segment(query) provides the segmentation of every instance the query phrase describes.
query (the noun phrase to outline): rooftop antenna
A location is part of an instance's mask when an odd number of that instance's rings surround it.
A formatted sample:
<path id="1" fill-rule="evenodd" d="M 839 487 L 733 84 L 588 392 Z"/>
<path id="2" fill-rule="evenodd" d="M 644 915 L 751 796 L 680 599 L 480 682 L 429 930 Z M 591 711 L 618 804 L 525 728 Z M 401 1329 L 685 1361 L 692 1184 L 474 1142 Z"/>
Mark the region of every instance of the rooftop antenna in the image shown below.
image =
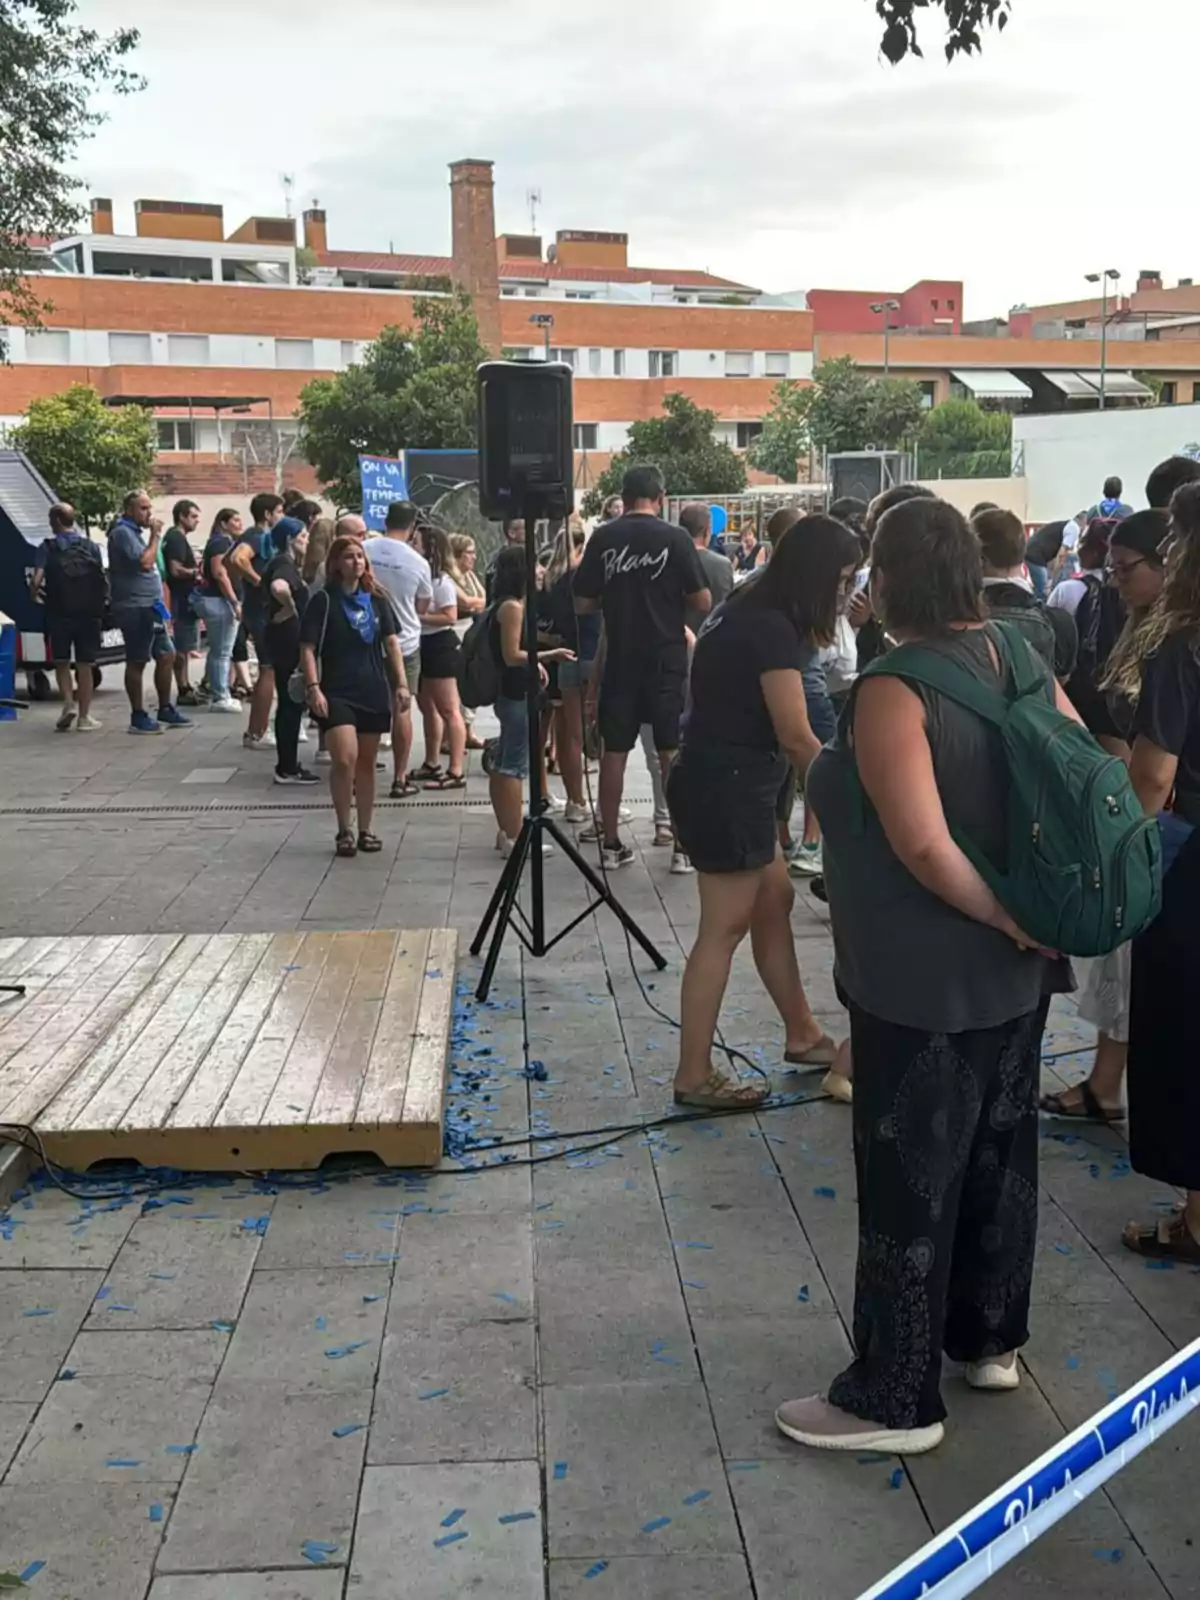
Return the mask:
<path id="1" fill-rule="evenodd" d="M 532 187 L 526 190 L 526 202 L 529 208 L 531 234 L 537 234 L 537 211 L 542 202 L 542 194 L 540 188 Z"/>
<path id="2" fill-rule="evenodd" d="M 287 173 L 280 174 L 284 194 L 285 206 L 285 216 L 290 219 L 294 216 L 294 200 L 295 178 L 293 174 Z"/>

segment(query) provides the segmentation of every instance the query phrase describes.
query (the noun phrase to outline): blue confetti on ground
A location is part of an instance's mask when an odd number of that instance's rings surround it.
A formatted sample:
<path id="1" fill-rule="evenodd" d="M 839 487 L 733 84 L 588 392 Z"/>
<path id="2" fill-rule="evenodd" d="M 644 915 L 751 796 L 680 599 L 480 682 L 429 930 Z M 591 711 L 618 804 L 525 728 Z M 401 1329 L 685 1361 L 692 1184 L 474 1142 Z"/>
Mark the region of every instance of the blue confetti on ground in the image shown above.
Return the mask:
<path id="1" fill-rule="evenodd" d="M 111 1458 L 105 1461 L 105 1466 L 109 1468 L 138 1468 L 142 1463 L 138 1460 L 123 1458 Z"/>
<path id="2" fill-rule="evenodd" d="M 897 1467 L 890 1475 L 890 1488 L 897 1491 L 903 1484 L 905 1477 L 904 1468 Z"/>
<path id="3" fill-rule="evenodd" d="M 326 1357 L 331 1360 L 341 1359 L 366 1346 L 371 1341 L 363 1340 L 353 1342 L 345 1345 L 328 1349 L 324 1352 Z"/>
<path id="4" fill-rule="evenodd" d="M 697 1504 L 710 1497 L 711 1491 L 707 1489 L 700 1489 L 684 1497 L 683 1504 L 689 1506 Z"/>
<path id="5" fill-rule="evenodd" d="M 493 1298 L 509 1304 L 518 1304 L 517 1297 L 507 1292 L 502 1291 L 498 1291 L 493 1293 Z"/>
<path id="6" fill-rule="evenodd" d="M 1108 1549 L 1098 1548 L 1091 1553 L 1097 1559 L 1112 1565 L 1120 1563 L 1123 1558 L 1124 1552 L 1122 1548 L 1112 1548 Z"/>
<path id="7" fill-rule="evenodd" d="M 54 1315 L 53 1309 L 39 1307 L 28 1309 L 23 1312 L 23 1316 L 27 1318 L 33 1318 Z"/>
<path id="8" fill-rule="evenodd" d="M 679 1249 L 695 1249 L 710 1250 L 714 1247 L 709 1243 L 693 1241 L 674 1241 L 674 1248 Z"/>
<path id="9" fill-rule="evenodd" d="M 534 1520 L 537 1514 L 533 1511 L 524 1511 L 520 1512 L 506 1514 L 499 1516 L 497 1520 L 500 1525 L 507 1525 L 528 1520 Z"/>
<path id="10" fill-rule="evenodd" d="M 34 1560 L 18 1575 L 21 1582 L 29 1582 L 45 1567 L 46 1563 L 44 1560 Z"/>
<path id="11" fill-rule="evenodd" d="M 363 1296 L 362 1299 L 364 1304 L 370 1304 L 379 1301 L 382 1297 L 378 1294 L 369 1294 Z"/>
<path id="12" fill-rule="evenodd" d="M 798 1291 L 796 1300 L 800 1303 L 806 1304 L 810 1302 L 810 1291 L 808 1285 L 802 1285 Z"/>
<path id="13" fill-rule="evenodd" d="M 327 1318 L 323 1315 L 318 1315 L 314 1321 L 314 1327 L 316 1331 L 325 1331 L 327 1324 Z"/>
<path id="14" fill-rule="evenodd" d="M 418 1401 L 426 1401 L 438 1398 L 449 1394 L 450 1390 L 447 1388 L 441 1388 L 423 1392 L 417 1395 Z"/>
<path id="15" fill-rule="evenodd" d="M 726 1472 L 742 1472 L 759 1470 L 761 1464 L 757 1462 L 744 1462 L 740 1463 L 727 1463 Z"/>
<path id="16" fill-rule="evenodd" d="M 564 1461 L 558 1461 L 554 1463 L 553 1475 L 554 1481 L 561 1481 L 567 1478 L 568 1472 L 568 1462 Z"/>
<path id="17" fill-rule="evenodd" d="M 705 1282 L 694 1280 L 682 1280 L 683 1286 L 688 1288 L 697 1289 L 703 1289 L 707 1287 Z"/>
<path id="18" fill-rule="evenodd" d="M 162 1523 L 164 1519 L 164 1509 L 162 1505 L 156 1502 L 150 1505 L 148 1514 L 150 1523 Z"/>
<path id="19" fill-rule="evenodd" d="M 322 1565 L 330 1555 L 337 1553 L 339 1546 L 335 1543 L 310 1539 L 304 1541 L 301 1547 L 301 1555 L 313 1565 Z"/>
<path id="20" fill-rule="evenodd" d="M 68 1381 L 72 1380 L 76 1377 L 76 1373 L 75 1369 L 70 1369 L 64 1368 L 58 1375 L 58 1381 Z"/>
<path id="21" fill-rule="evenodd" d="M 212 1328 L 219 1332 L 232 1333 L 234 1329 L 234 1324 L 228 1321 L 220 1320 L 214 1320 L 211 1324 Z"/>
<path id="22" fill-rule="evenodd" d="M 444 1528 L 452 1528 L 466 1513 L 465 1508 L 456 1508 L 449 1513 L 441 1521 L 440 1525 Z"/>
<path id="23" fill-rule="evenodd" d="M 593 1579 L 599 1576 L 607 1570 L 608 1564 L 606 1561 L 596 1561 L 583 1575 L 585 1579 Z"/>
<path id="24" fill-rule="evenodd" d="M 240 1226 L 243 1233 L 253 1233 L 261 1237 L 266 1235 L 270 1220 L 270 1215 L 261 1215 L 261 1216 L 244 1218 Z"/>
<path id="25" fill-rule="evenodd" d="M 446 1534 L 433 1540 L 434 1548 L 443 1548 L 466 1539 L 470 1536 L 466 1530 L 461 1530 Z"/>
<path id="26" fill-rule="evenodd" d="M 198 1444 L 193 1443 L 184 1445 L 168 1445 L 165 1453 L 173 1455 L 190 1455 L 195 1453 L 199 1448 Z"/>
<path id="27" fill-rule="evenodd" d="M 1055 1251 L 1061 1255 L 1065 1256 L 1069 1256 L 1073 1255 L 1073 1251 L 1071 1247 L 1063 1243 L 1056 1243 L 1054 1246 Z"/>
<path id="28" fill-rule="evenodd" d="M 1067 1369 L 1073 1371 L 1079 1369 L 1080 1361 L 1077 1356 L 1072 1355 L 1068 1358 L 1066 1363 Z"/>
<path id="29" fill-rule="evenodd" d="M 1171 1260 L 1148 1259 L 1145 1264 L 1146 1270 L 1167 1271 L 1173 1271 L 1175 1268 L 1175 1262 Z"/>
<path id="30" fill-rule="evenodd" d="M 832 1199 L 836 1198 L 836 1192 L 834 1188 L 827 1186 L 819 1186 L 814 1188 L 813 1192 L 815 1196 L 823 1198 Z"/>
<path id="31" fill-rule="evenodd" d="M 111 1294 L 111 1287 L 105 1286 L 98 1290 L 95 1296 L 95 1301 L 100 1302 L 106 1300 Z"/>
<path id="32" fill-rule="evenodd" d="M 641 1531 L 647 1533 L 657 1531 L 669 1525 L 672 1521 L 671 1517 L 661 1516 L 650 1521 L 642 1526 Z"/>
<path id="33" fill-rule="evenodd" d="M 342 1425 L 332 1430 L 332 1437 L 340 1439 L 346 1437 L 364 1429 L 366 1425 L 354 1423 Z"/>

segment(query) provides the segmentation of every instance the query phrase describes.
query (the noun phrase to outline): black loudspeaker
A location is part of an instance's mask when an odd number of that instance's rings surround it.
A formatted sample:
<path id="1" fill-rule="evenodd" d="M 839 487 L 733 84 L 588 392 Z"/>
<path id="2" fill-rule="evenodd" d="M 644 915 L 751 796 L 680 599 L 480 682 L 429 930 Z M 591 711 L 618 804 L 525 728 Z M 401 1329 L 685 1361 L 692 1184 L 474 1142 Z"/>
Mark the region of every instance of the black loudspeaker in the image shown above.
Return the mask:
<path id="1" fill-rule="evenodd" d="M 477 380 L 480 510 L 485 517 L 498 520 L 535 511 L 539 515 L 565 517 L 572 499 L 573 471 L 572 430 L 572 371 L 566 364 L 554 362 L 491 361 L 478 366 Z"/>

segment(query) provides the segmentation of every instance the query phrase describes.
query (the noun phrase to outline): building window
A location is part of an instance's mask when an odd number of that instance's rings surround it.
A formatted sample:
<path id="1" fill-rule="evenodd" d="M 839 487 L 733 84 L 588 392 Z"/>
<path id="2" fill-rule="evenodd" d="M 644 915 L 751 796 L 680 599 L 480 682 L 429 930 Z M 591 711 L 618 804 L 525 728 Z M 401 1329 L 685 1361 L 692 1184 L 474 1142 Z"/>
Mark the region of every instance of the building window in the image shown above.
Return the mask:
<path id="1" fill-rule="evenodd" d="M 597 449 L 598 425 L 594 423 L 574 423 L 573 428 L 573 445 L 576 450 L 593 450 Z"/>
<path id="2" fill-rule="evenodd" d="M 598 348 L 590 348 L 588 354 L 588 370 L 590 375 L 597 376 L 601 373 L 601 350 Z"/>
<path id="3" fill-rule="evenodd" d="M 189 366 L 206 365 L 210 362 L 208 335 L 178 335 L 170 334 L 168 338 L 168 361 L 172 364 Z"/>
<path id="4" fill-rule="evenodd" d="M 157 447 L 159 452 L 190 452 L 195 448 L 193 423 L 186 420 L 173 420 L 159 419 L 156 424 L 157 432 Z"/>
<path id="5" fill-rule="evenodd" d="M 768 377 L 780 377 L 787 378 L 790 374 L 790 352 L 766 352 L 765 359 L 765 372 Z"/>
<path id="6" fill-rule="evenodd" d="M 578 350 L 574 348 L 560 348 L 552 347 L 549 354 L 550 360 L 565 363 L 573 371 L 577 371 Z"/>
<path id="7" fill-rule="evenodd" d="M 340 359 L 342 368 L 344 369 L 354 365 L 356 361 L 356 345 L 354 340 L 341 340 Z"/>
<path id="8" fill-rule="evenodd" d="M 311 369 L 314 364 L 314 348 L 312 339 L 295 339 L 277 338 L 275 342 L 276 366 L 282 369 Z"/>
<path id="9" fill-rule="evenodd" d="M 532 347 L 525 347 L 504 347 L 502 352 L 504 359 L 513 360 L 532 360 L 535 353 Z"/>
<path id="10" fill-rule="evenodd" d="M 613 375 L 617 377 L 625 376 L 625 349 L 614 349 L 613 354 Z"/>
<path id="11" fill-rule="evenodd" d="M 650 350 L 648 354 L 649 376 L 653 378 L 662 377 L 675 377 L 678 373 L 678 351 Z"/>
<path id="12" fill-rule="evenodd" d="M 934 312 L 938 312 L 940 303 L 938 298 L 933 298 L 931 301 L 931 307 Z"/>
<path id="13" fill-rule="evenodd" d="M 516 297 L 518 294 L 518 288 L 509 286 L 502 286 L 500 292 L 502 297 Z"/>
<path id="14" fill-rule="evenodd" d="M 725 376 L 730 377 L 752 376 L 753 368 L 753 353 L 748 351 L 726 351 L 725 356 Z"/>
<path id="15" fill-rule="evenodd" d="M 947 301 L 947 309 L 953 314 L 956 310 L 955 299 L 950 297 Z"/>
<path id="16" fill-rule="evenodd" d="M 70 359 L 70 343 L 68 330 L 44 329 L 26 331 L 25 339 L 26 361 L 42 364 L 68 364 Z"/>
<path id="17" fill-rule="evenodd" d="M 1177 383 L 1173 381 L 1164 381 L 1161 386 L 1159 397 L 1159 403 L 1163 405 L 1172 405 L 1176 403 L 1177 391 Z"/>
<path id="18" fill-rule="evenodd" d="M 736 427 L 736 447 L 740 450 L 746 450 L 753 440 L 762 433 L 763 425 L 759 420 L 752 422 L 737 422 Z"/>
<path id="19" fill-rule="evenodd" d="M 1193 403 L 1200 402 L 1200 382 L 1193 381 L 1192 386 L 1192 399 Z"/>
<path id="20" fill-rule="evenodd" d="M 597 291 L 592 291 L 572 290 L 568 289 L 565 293 L 565 298 L 571 300 L 592 300 L 597 298 Z"/>
<path id="21" fill-rule="evenodd" d="M 111 364 L 136 364 L 147 365 L 151 363 L 151 341 L 149 333 L 109 333 L 109 355 Z"/>
<path id="22" fill-rule="evenodd" d="M 923 407 L 927 409 L 932 408 L 935 404 L 937 387 L 936 380 L 921 380 L 918 384 L 921 391 Z"/>

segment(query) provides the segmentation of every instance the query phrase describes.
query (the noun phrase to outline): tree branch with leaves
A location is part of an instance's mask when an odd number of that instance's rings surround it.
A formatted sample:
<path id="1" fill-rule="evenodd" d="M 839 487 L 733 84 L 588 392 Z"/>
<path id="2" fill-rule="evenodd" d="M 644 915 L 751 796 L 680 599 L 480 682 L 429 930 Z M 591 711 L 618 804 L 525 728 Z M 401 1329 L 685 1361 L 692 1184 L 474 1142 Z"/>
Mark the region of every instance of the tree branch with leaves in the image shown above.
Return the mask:
<path id="1" fill-rule="evenodd" d="M 630 425 L 627 446 L 616 454 L 583 501 L 584 514 L 597 515 L 606 497 L 620 492 L 625 470 L 636 464 L 654 464 L 662 471 L 668 495 L 696 494 L 701 496 L 737 494 L 745 489 L 747 480 L 744 459 L 728 445 L 715 439 L 716 413 L 701 408 L 680 392 L 672 392 L 662 397 L 663 416 L 636 421 Z"/>
<path id="2" fill-rule="evenodd" d="M 930 9 L 940 10 L 944 13 L 948 30 L 944 49 L 948 61 L 957 55 L 978 53 L 982 47 L 981 33 L 991 25 L 1003 32 L 1011 14 L 1011 0 L 875 0 L 875 10 L 885 25 L 881 45 L 882 54 L 894 65 L 909 55 L 922 56 L 918 39 L 917 14 Z"/>

